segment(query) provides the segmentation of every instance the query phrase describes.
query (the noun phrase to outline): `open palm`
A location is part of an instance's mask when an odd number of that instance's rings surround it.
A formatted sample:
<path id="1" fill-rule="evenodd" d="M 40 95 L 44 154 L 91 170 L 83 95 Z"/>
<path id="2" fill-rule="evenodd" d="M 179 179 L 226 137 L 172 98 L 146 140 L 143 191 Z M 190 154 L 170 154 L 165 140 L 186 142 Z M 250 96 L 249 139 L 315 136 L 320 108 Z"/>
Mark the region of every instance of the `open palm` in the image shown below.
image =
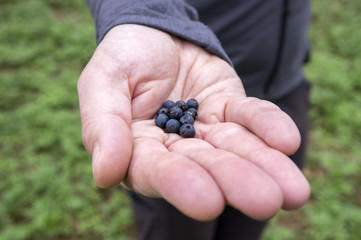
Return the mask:
<path id="1" fill-rule="evenodd" d="M 82 122 L 82 135 L 85 147 L 93 157 L 93 173 L 95 180 L 100 187 L 111 187 L 121 182 L 131 189 L 147 196 L 164 198 L 185 214 L 199 220 L 209 220 L 219 215 L 227 203 L 251 217 L 258 219 L 269 218 L 281 208 L 290 209 L 301 207 L 309 197 L 309 185 L 300 171 L 287 156 L 297 150 L 300 142 L 300 136 L 295 125 L 289 117 L 272 103 L 254 98 L 246 97 L 241 81 L 231 66 L 223 60 L 190 43 L 176 38 L 157 30 L 137 25 L 122 25 L 112 29 L 102 41 L 78 81 L 78 89 Z M 154 116 L 157 110 L 165 100 L 186 100 L 191 98 L 198 99 L 199 105 L 195 138 L 185 139 L 176 134 L 168 134 L 154 124 Z"/>

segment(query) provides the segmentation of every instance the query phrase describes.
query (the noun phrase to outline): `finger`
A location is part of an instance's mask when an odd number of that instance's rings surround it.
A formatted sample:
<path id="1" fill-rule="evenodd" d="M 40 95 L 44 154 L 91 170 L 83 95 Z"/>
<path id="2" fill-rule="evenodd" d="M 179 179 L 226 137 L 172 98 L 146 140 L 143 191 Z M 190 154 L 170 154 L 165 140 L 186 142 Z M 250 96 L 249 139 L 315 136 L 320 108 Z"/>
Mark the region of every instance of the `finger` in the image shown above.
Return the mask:
<path id="1" fill-rule="evenodd" d="M 310 187 L 305 177 L 295 164 L 284 154 L 271 148 L 266 144 L 262 140 L 246 129 L 234 123 L 219 123 L 214 126 L 200 125 L 199 127 L 207 128 L 200 131 L 204 132 L 208 132 L 208 134 L 204 135 L 205 140 L 217 148 L 223 149 L 234 153 L 241 157 L 250 161 L 266 172 L 281 188 L 283 195 L 283 208 L 288 209 L 292 209 L 300 207 L 308 200 L 310 192 Z"/>
<path id="2" fill-rule="evenodd" d="M 274 104 L 268 101 L 252 98 L 233 98 L 226 104 L 225 115 L 225 121 L 237 123 L 247 128 L 258 136 L 270 146 L 282 152 L 287 155 L 293 154 L 299 147 L 301 139 L 300 134 L 295 124 L 289 116 L 281 110 Z"/>
<path id="3" fill-rule="evenodd" d="M 223 211 L 224 205 L 224 199 L 220 190 L 210 175 L 199 165 L 180 154 L 169 152 L 162 143 L 150 138 L 139 138 L 134 140 L 134 150 L 125 185 L 144 195 L 154 197 L 162 197 L 186 215 L 198 220 L 210 220 L 216 217 Z"/>
<path id="4" fill-rule="evenodd" d="M 281 190 L 278 185 L 271 177 L 258 167 L 246 160 L 232 153 L 220 149 L 216 149 L 205 141 L 197 139 L 185 139 L 176 142 L 169 147 L 169 150 L 182 154 L 196 162 L 209 172 L 209 173 L 215 180 L 221 189 L 228 203 L 254 219 L 263 220 L 271 217 L 281 208 L 283 199 Z"/>
<path id="5" fill-rule="evenodd" d="M 115 73 L 108 65 L 104 66 L 105 59 L 93 58 L 84 70 L 78 81 L 78 88 L 80 112 L 82 125 L 82 137 L 84 145 L 87 150 L 92 156 L 93 177 L 98 186 L 106 188 L 119 184 L 126 174 L 130 159 L 132 150 L 132 140 L 130 128 L 131 120 L 131 110 L 127 82 Z"/>

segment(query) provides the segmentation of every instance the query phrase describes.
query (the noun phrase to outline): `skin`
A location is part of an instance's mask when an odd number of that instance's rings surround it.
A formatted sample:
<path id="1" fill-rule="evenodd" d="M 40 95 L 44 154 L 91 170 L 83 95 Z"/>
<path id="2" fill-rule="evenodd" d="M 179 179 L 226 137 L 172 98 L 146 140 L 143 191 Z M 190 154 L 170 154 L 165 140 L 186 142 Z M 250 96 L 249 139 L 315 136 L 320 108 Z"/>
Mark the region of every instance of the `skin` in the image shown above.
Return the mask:
<path id="1" fill-rule="evenodd" d="M 246 96 L 242 83 L 234 70 L 227 62 L 195 45 L 158 30 L 138 25 L 120 25 L 108 32 L 83 71 L 78 81 L 78 89 L 82 129 L 82 138 L 86 149 L 92 156 L 92 166 L 94 179 L 99 187 L 107 188 L 120 184 L 144 195 L 152 197 L 163 197 L 186 215 L 198 220 L 210 220 L 220 215 L 226 204 L 231 205 L 254 219 L 266 219 L 271 217 L 281 209 L 295 209 L 301 207 L 308 200 L 310 192 L 309 184 L 301 172 L 288 156 L 298 149 L 300 142 L 300 135 L 293 121 L 275 105 L 270 102 Z M 176 134 L 168 134 L 154 125 L 154 114 L 165 100 L 186 100 L 192 98 L 198 99 L 199 105 L 195 138 L 185 140 Z"/>

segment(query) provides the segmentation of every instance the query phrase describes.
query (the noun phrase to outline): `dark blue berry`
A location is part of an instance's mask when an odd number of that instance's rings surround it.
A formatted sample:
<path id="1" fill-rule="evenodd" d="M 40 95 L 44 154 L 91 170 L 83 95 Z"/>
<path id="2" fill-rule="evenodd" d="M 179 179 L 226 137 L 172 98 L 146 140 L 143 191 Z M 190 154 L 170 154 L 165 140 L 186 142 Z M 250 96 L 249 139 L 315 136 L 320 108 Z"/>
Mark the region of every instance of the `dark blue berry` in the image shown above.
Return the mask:
<path id="1" fill-rule="evenodd" d="M 168 100 L 163 103 L 160 109 L 158 109 L 155 121 L 156 126 L 160 127 L 169 133 L 176 133 L 180 135 L 185 138 L 190 138 L 195 136 L 195 129 L 193 125 L 197 115 L 198 102 L 194 99 L 191 99 L 186 102 L 182 100 L 174 102 L 172 100 Z"/>
<path id="2" fill-rule="evenodd" d="M 187 115 L 185 114 L 191 115 L 195 120 L 197 116 L 197 110 L 194 108 L 190 108 L 184 112 L 183 115 Z"/>
<path id="3" fill-rule="evenodd" d="M 198 102 L 198 101 L 194 99 L 189 99 L 187 102 L 188 108 L 191 108 L 198 109 L 198 105 L 199 107 Z"/>
<path id="4" fill-rule="evenodd" d="M 168 115 L 168 108 L 163 107 L 159 109 L 157 113 L 157 115 L 162 114 L 164 114 Z"/>
<path id="5" fill-rule="evenodd" d="M 189 124 L 185 124 L 181 126 L 179 130 L 180 135 L 185 138 L 193 138 L 195 135 L 195 129 L 193 125 Z"/>
<path id="6" fill-rule="evenodd" d="M 156 126 L 157 126 L 163 129 L 165 128 L 166 124 L 169 119 L 169 117 L 165 114 L 161 114 L 163 113 L 159 114 L 155 119 L 155 122 Z"/>
<path id="7" fill-rule="evenodd" d="M 171 100 L 167 100 L 163 103 L 162 107 L 169 109 L 174 106 L 175 106 L 175 103 Z"/>
<path id="8" fill-rule="evenodd" d="M 183 115 L 183 111 L 177 106 L 173 106 L 175 107 L 171 107 L 168 112 L 169 118 L 174 119 L 181 119 L 179 118 Z"/>
<path id="9" fill-rule="evenodd" d="M 188 107 L 187 103 L 181 100 L 179 100 L 174 104 L 177 106 L 183 111 L 187 110 L 188 108 Z"/>
<path id="10" fill-rule="evenodd" d="M 175 119 L 169 119 L 166 124 L 166 128 L 167 132 L 172 133 L 178 133 L 180 128 L 180 124 L 181 125 L 179 121 Z"/>
<path id="11" fill-rule="evenodd" d="M 193 125 L 194 124 L 194 120 L 193 116 L 192 116 L 189 114 L 185 114 L 180 118 L 179 122 L 183 125 L 184 124 L 189 124 Z"/>
<path id="12" fill-rule="evenodd" d="M 189 109 L 186 111 L 191 111 L 193 113 L 197 116 L 197 109 L 193 108 L 188 108 Z"/>

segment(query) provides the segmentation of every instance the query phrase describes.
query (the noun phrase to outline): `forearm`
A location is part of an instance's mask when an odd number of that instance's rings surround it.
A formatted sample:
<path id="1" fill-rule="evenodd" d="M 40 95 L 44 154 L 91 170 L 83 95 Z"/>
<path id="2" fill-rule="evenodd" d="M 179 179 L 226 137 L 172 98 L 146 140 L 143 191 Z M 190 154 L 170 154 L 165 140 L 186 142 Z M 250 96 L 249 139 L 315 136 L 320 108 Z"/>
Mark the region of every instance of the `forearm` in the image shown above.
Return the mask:
<path id="1" fill-rule="evenodd" d="M 205 25 L 198 20 L 198 15 L 195 9 L 184 1 L 180 0 L 167 1 L 163 0 L 150 0 L 146 1 L 138 0 L 87 0 L 90 9 L 94 18 L 96 29 L 97 43 L 100 43 L 107 32 L 116 25 L 125 24 L 139 24 L 155 28 L 169 33 L 180 38 L 194 43 L 202 47 L 207 51 L 222 58 L 231 63 L 214 33 Z"/>

